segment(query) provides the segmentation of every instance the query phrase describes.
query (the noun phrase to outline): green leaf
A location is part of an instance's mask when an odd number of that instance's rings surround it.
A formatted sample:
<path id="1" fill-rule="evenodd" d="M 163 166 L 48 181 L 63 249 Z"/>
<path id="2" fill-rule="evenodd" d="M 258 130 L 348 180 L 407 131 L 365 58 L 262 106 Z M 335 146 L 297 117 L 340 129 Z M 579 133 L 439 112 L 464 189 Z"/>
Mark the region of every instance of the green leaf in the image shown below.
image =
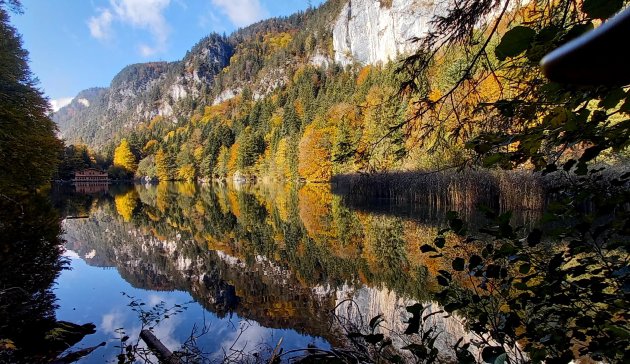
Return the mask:
<path id="1" fill-rule="evenodd" d="M 500 346 L 492 346 L 486 347 L 482 350 L 482 358 L 485 363 L 501 363 L 505 362 L 506 357 L 505 356 L 506 353 L 504 348 Z"/>
<path id="2" fill-rule="evenodd" d="M 620 11 L 623 5 L 623 0 L 584 0 L 582 5 L 582 9 L 586 14 L 592 18 L 602 19 L 606 19 L 610 17 L 619 11 Z"/>
<path id="3" fill-rule="evenodd" d="M 527 263 L 523 263 L 519 268 L 519 272 L 522 274 L 526 274 L 530 271 L 531 267 L 531 264 Z"/>
<path id="4" fill-rule="evenodd" d="M 449 286 L 449 280 L 445 277 L 441 275 L 439 275 L 436 277 L 439 285 L 444 286 Z"/>
<path id="5" fill-rule="evenodd" d="M 465 261 L 463 258 L 459 257 L 457 258 L 455 258 L 452 263 L 453 270 L 458 271 L 464 271 Z"/>
<path id="6" fill-rule="evenodd" d="M 609 93 L 606 97 L 601 100 L 598 106 L 601 108 L 609 109 L 613 108 L 618 105 L 620 101 L 626 97 L 626 94 L 622 88 L 616 88 Z"/>
<path id="7" fill-rule="evenodd" d="M 491 167 L 499 163 L 504 160 L 505 155 L 502 153 L 494 153 L 485 157 L 482 162 L 483 166 L 487 168 Z"/>
<path id="8" fill-rule="evenodd" d="M 534 29 L 524 26 L 518 26 L 509 30 L 502 38 L 500 44 L 496 47 L 495 52 L 496 57 L 501 61 L 503 61 L 507 58 L 517 56 L 529 48 L 530 45 L 536 34 Z"/>

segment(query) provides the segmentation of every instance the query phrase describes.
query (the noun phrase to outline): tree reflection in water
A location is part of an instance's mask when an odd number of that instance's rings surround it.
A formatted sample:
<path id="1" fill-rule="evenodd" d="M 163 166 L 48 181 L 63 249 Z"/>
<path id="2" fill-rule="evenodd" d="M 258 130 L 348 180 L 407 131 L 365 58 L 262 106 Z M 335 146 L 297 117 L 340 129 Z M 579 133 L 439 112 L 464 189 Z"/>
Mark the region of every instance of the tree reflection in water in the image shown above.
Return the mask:
<path id="1" fill-rule="evenodd" d="M 65 350 L 81 340 L 85 335 L 93 332 L 95 326 L 90 324 L 82 326 L 66 322 L 57 321 L 55 317 L 55 296 L 53 290 L 54 281 L 67 264 L 62 257 L 61 225 L 61 219 L 48 198 L 38 195 L 33 195 L 19 200 L 7 198 L 3 194 L 0 198 L 0 362 L 46 362 L 54 359 Z M 74 357 L 80 357 L 82 353 L 73 353 Z"/>
<path id="2" fill-rule="evenodd" d="M 420 251 L 420 247 L 433 239 L 449 205 L 427 211 L 413 206 L 406 207 L 409 214 L 389 214 L 381 205 L 370 211 L 364 204 L 359 210 L 350 209 L 343 196 L 333 195 L 328 185 L 242 187 L 238 189 L 219 186 L 162 183 L 156 186 L 115 187 L 109 191 L 114 197 L 102 198 L 92 206 L 91 219 L 66 221 L 68 246 L 91 265 L 116 267 L 124 278 L 134 286 L 154 290 L 183 290 L 191 293 L 196 300 L 220 317 L 234 313 L 273 328 L 290 328 L 305 334 L 323 337 L 333 345 L 343 345 L 343 332 L 331 315 L 343 316 L 346 322 L 383 314 L 390 329 L 404 332 L 403 321 L 409 316 L 405 308 L 417 302 L 429 302 L 439 289 L 435 280 L 438 270 L 450 269 L 450 259 L 427 259 Z M 446 334 L 436 345 L 451 346 L 465 332 L 455 319 L 434 315 L 435 322 Z M 360 307 L 360 315 L 338 304 L 348 298 L 354 299 Z"/>

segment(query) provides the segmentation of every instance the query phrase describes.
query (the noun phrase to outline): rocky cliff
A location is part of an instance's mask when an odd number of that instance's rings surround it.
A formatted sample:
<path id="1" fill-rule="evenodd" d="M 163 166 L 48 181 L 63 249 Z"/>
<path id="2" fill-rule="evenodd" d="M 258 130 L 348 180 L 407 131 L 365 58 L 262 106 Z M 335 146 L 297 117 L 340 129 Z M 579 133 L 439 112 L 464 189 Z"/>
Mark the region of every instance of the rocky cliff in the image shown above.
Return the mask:
<path id="1" fill-rule="evenodd" d="M 333 33 L 333 44 L 335 52 L 335 61 L 344 65 L 356 62 L 363 64 L 385 63 L 413 50 L 415 46 L 411 39 L 424 35 L 429 28 L 429 23 L 438 8 L 436 1 L 432 0 L 349 0 L 342 10 L 334 26 Z"/>
<path id="2" fill-rule="evenodd" d="M 86 143 L 97 150 L 108 142 L 122 129 L 131 128 L 141 123 L 148 122 L 154 117 L 160 115 L 175 123 L 179 118 L 188 116 L 193 110 L 191 105 L 208 93 L 213 84 L 214 78 L 229 62 L 233 50 L 226 38 L 218 35 L 212 35 L 203 39 L 187 53 L 181 61 L 169 63 L 165 62 L 155 62 L 136 64 L 127 66 L 116 75 L 108 88 L 94 88 L 80 92 L 69 105 L 61 109 L 53 115 L 53 120 L 58 124 L 62 138 L 71 143 Z"/>

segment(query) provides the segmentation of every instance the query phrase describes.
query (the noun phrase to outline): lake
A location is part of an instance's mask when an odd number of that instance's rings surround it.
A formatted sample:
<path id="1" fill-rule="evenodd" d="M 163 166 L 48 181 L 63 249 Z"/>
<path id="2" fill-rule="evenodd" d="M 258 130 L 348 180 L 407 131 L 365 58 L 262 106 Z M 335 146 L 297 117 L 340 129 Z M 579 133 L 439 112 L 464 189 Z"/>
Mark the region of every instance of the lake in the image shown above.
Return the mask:
<path id="1" fill-rule="evenodd" d="M 157 338 L 170 350 L 178 350 L 193 335 L 197 337 L 194 344 L 207 358 L 218 361 L 228 358 L 239 361 L 252 359 L 255 352 L 268 358 L 277 346 L 287 352 L 312 346 L 325 349 L 347 345 L 347 332 L 366 330 L 369 320 L 379 315 L 385 320 L 377 331 L 403 333 L 409 306 L 422 301 L 427 313 L 436 312 L 428 323 L 442 332 L 436 344 L 446 355 L 459 338 L 471 339 L 464 328 L 462 318 L 440 314 L 433 297 L 440 289 L 435 278 L 440 269 L 450 269 L 450 259 L 428 259 L 419 247 L 433 240 L 452 206 L 445 204 L 429 207 L 421 204 L 382 199 L 358 202 L 329 185 L 281 186 L 273 185 L 237 186 L 162 183 L 158 185 L 115 185 L 108 188 L 61 188 L 52 195 L 55 208 L 61 213 L 64 245 L 63 256 L 67 263 L 56 279 L 52 293 L 56 299 L 56 319 L 79 324 L 94 323 L 96 333 L 86 336 L 73 349 L 86 348 L 106 343 L 80 361 L 87 363 L 116 362 L 123 336 L 130 336 L 128 343 L 135 343 L 143 326 L 141 315 L 153 311 L 160 323 L 150 323 Z M 474 224 L 483 220 L 482 214 L 469 207 L 463 215 Z M 536 216 L 536 211 L 524 211 L 513 219 L 529 224 Z M 295 351 L 281 357 L 287 360 L 303 354 Z M 403 347 L 403 339 L 393 335 L 395 346 Z"/>

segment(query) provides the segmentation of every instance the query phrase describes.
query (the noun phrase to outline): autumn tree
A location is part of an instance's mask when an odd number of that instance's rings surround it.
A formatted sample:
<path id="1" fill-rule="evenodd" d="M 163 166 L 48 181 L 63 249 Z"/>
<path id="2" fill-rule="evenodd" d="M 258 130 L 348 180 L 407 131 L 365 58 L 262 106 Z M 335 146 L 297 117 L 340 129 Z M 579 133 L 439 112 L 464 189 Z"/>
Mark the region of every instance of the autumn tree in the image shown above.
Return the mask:
<path id="1" fill-rule="evenodd" d="M 120 143 L 116 150 L 115 148 L 113 161 L 114 167 L 118 167 L 130 174 L 135 172 L 137 168 L 137 163 L 135 155 L 132 152 L 129 144 L 127 139 L 123 138 Z"/>
<path id="2" fill-rule="evenodd" d="M 331 132 L 330 128 L 316 126 L 320 123 L 314 121 L 306 127 L 299 144 L 299 160 L 298 169 L 299 175 L 309 181 L 328 181 L 332 175 L 331 144 Z"/>
<path id="3" fill-rule="evenodd" d="M 613 43 L 603 54 L 593 55 L 582 79 L 549 81 L 540 68 L 540 60 L 550 52 L 604 23 L 628 4 L 624 1 L 585 0 L 581 2 L 561 1 L 533 1 L 517 7 L 511 1 L 458 1 L 434 22 L 434 27 L 419 43 L 419 51 L 405 60 L 401 68 L 407 77 L 401 88 L 417 99 L 415 117 L 425 142 L 436 136 L 446 143 L 458 138 L 475 157 L 468 163 L 477 162 L 485 167 L 511 169 L 528 166 L 544 174 L 553 174 L 556 185 L 553 190 L 557 200 L 548 206 L 538 228 L 527 232 L 510 225 L 510 213 L 499 215 L 488 210 L 489 227 L 476 234 L 468 231 L 463 220 L 449 213 L 449 228 L 442 231 L 432 244 L 424 244 L 420 250 L 433 256 L 441 256 L 444 247 L 463 247 L 479 241 L 478 252 L 457 257 L 452 262 L 453 272 L 441 271 L 437 281 L 445 288 L 438 296 L 448 312 L 459 310 L 467 314 L 472 332 L 494 340 L 481 353 L 489 362 L 521 360 L 521 348 L 533 362 L 566 363 L 585 357 L 595 361 L 620 362 L 626 360 L 630 341 L 627 310 L 629 275 L 630 177 L 625 168 L 592 165 L 604 152 L 619 153 L 630 147 L 630 93 L 620 80 L 595 82 L 588 76 L 600 74 L 613 64 L 623 73 L 622 57 L 611 63 L 619 52 Z M 446 61 L 459 50 L 465 50 L 453 75 L 440 85 L 430 76 L 433 66 Z M 478 278 L 473 289 L 459 286 L 453 278 L 454 274 Z M 405 121 L 398 128 L 410 126 Z"/>

